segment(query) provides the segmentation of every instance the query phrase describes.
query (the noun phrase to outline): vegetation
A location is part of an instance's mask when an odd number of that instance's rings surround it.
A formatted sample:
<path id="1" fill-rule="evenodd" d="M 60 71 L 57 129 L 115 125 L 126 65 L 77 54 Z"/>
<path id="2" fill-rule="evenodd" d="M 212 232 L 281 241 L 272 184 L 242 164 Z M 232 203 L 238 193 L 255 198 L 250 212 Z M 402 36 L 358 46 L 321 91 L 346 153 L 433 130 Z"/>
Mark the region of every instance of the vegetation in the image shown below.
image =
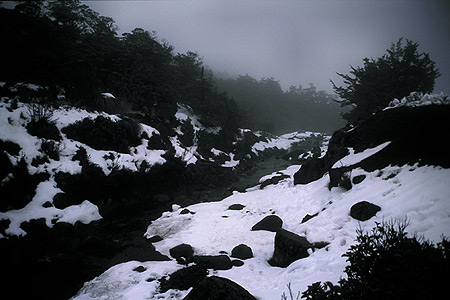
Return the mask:
<path id="1" fill-rule="evenodd" d="M 288 91 L 283 91 L 278 81 L 273 78 L 264 78 L 259 81 L 247 75 L 231 79 L 217 79 L 217 83 L 220 89 L 227 92 L 236 101 L 244 116 L 242 122 L 242 126 L 254 130 L 259 130 L 268 132 L 278 134 L 300 130 L 306 130 L 328 132 L 332 132 L 345 124 L 340 115 L 342 109 L 333 101 L 333 97 L 324 91 L 318 91 L 312 83 L 308 88 L 291 86 Z"/>
<path id="2" fill-rule="evenodd" d="M 389 222 L 377 223 L 370 233 L 358 229 L 357 244 L 350 247 L 344 255 L 350 264 L 345 268 L 346 278 L 340 280 L 337 286 L 329 282 L 322 283 L 318 282 L 313 284 L 302 294 L 302 298 L 309 300 L 336 299 L 438 299 L 442 293 L 446 283 L 446 275 L 450 269 L 450 241 L 444 239 L 436 246 L 416 236 L 409 237 L 405 230 L 408 225 L 407 221 L 393 221 Z"/>
<path id="3" fill-rule="evenodd" d="M 425 93 L 433 91 L 435 79 L 440 76 L 439 72 L 434 63 L 427 53 L 419 53 L 418 50 L 419 45 L 407 39 L 405 45 L 402 38 L 396 43 L 391 45 L 386 54 L 379 58 L 375 59 L 364 58 L 364 67 L 352 67 L 349 75 L 337 73 L 343 78 L 345 86 L 337 86 L 332 81 L 334 90 L 343 100 L 341 103 L 345 106 L 350 105 L 355 106 L 354 110 L 344 114 L 344 118 L 352 123 L 358 122 L 359 119 L 365 119 L 373 113 L 387 106 L 391 100 L 395 98 L 400 99 L 407 96 L 412 92 L 421 92 Z"/>
<path id="4" fill-rule="evenodd" d="M 102 116 L 99 116 L 94 120 L 87 118 L 70 125 L 62 129 L 62 132 L 69 138 L 82 142 L 91 147 L 98 150 L 111 150 L 123 153 L 129 153 L 129 146 L 138 146 L 141 142 L 141 128 L 139 124 L 130 119 L 123 119 L 116 122 Z"/>
<path id="5" fill-rule="evenodd" d="M 155 33 L 138 28 L 119 37 L 113 19 L 102 16 L 77 0 L 69 1 L 22 1 L 13 9 L 0 8 L 0 30 L 4 55 L 8 58 L 1 67 L 0 80 L 9 84 L 20 82 L 29 82 L 44 87 L 45 96 L 39 95 L 39 99 L 28 97 L 31 103 L 45 97 L 46 103 L 53 105 L 63 98 L 67 104 L 118 113 L 133 113 L 139 116 L 140 120 L 158 128 L 173 124 L 178 102 L 190 105 L 207 125 L 222 127 L 224 136 L 234 136 L 239 125 L 239 111 L 233 100 L 217 91 L 212 76 L 206 76 L 201 58 L 195 53 L 177 54 L 173 53 L 173 47 L 165 42 L 158 41 Z M 7 89 L 1 89 L 1 96 L 8 93 Z M 115 97 L 104 96 L 108 92 Z"/>

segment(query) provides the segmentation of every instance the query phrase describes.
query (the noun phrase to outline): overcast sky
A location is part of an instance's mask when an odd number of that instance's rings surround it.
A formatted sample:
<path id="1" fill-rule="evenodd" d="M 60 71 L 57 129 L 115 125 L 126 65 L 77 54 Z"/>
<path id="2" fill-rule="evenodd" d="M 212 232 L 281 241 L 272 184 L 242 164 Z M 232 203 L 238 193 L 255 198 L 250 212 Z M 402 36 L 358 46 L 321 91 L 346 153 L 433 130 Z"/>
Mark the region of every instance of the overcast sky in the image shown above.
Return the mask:
<path id="1" fill-rule="evenodd" d="M 336 72 L 348 73 L 351 65 L 356 66 L 361 65 L 364 57 L 381 57 L 390 45 L 401 37 L 407 38 L 419 43 L 421 52 L 427 52 L 436 63 L 442 75 L 436 82 L 435 92 L 445 91 L 450 94 L 450 1 L 446 0 L 307 0 L 220 0 L 189 0 L 184 1 L 82 1 L 102 15 L 112 17 L 119 28 L 119 33 L 129 32 L 137 27 L 150 31 L 156 31 L 159 39 L 165 39 L 180 53 L 191 51 L 197 52 L 203 59 L 206 65 L 215 71 L 226 72 L 232 75 L 247 73 L 254 78 L 273 77 L 278 80 L 285 89 L 290 85 L 308 86 L 311 81 L 320 89 L 333 92 L 329 79 L 340 82 Z"/>

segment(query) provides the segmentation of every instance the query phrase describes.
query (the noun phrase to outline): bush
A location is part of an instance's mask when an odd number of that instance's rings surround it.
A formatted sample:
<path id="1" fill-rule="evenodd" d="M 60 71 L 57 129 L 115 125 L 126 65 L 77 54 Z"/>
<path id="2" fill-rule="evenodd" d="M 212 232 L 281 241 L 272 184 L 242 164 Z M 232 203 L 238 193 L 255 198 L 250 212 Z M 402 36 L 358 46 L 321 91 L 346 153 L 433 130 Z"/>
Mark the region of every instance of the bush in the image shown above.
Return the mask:
<path id="1" fill-rule="evenodd" d="M 310 300 L 327 299 L 430 299 L 438 299 L 443 292 L 447 282 L 446 277 L 450 268 L 450 242 L 444 239 L 436 246 L 416 236 L 409 237 L 405 230 L 408 222 L 392 221 L 390 222 L 377 223 L 375 228 L 370 232 L 364 232 L 358 229 L 357 244 L 350 247 L 344 255 L 350 263 L 345 269 L 347 279 L 341 279 L 337 286 L 329 282 L 323 283 L 317 282 L 312 285 L 302 294 L 302 298 Z"/>
<path id="2" fill-rule="evenodd" d="M 42 118 L 38 120 L 33 120 L 29 123 L 27 124 L 26 128 L 29 134 L 40 138 L 49 139 L 57 141 L 61 141 L 61 136 L 59 131 L 54 122 L 47 118 Z"/>
<path id="3" fill-rule="evenodd" d="M 138 146 L 141 142 L 140 138 L 141 128 L 139 124 L 130 119 L 125 119 L 115 122 L 102 116 L 99 116 L 94 120 L 87 118 L 70 125 L 62 129 L 62 132 L 66 134 L 68 138 L 76 140 L 86 144 L 91 147 L 98 150 L 110 150 L 123 153 L 129 153 L 129 146 Z"/>

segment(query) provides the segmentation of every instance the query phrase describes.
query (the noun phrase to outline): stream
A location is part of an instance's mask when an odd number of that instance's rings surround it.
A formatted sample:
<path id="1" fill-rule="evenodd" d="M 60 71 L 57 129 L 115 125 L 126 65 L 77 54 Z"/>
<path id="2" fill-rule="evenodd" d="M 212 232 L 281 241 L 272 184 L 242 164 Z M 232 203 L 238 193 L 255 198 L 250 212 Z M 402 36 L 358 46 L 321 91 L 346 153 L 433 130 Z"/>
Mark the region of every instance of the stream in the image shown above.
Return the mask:
<path id="1" fill-rule="evenodd" d="M 251 163 L 251 167 L 237 171 L 231 183 L 227 180 L 214 186 L 208 185 L 203 186 L 201 182 L 191 185 L 182 186 L 175 191 L 158 196 L 162 201 L 151 201 L 151 204 L 136 204 L 111 212 L 101 220 L 86 225 L 77 222 L 74 226 L 64 223 L 56 223 L 51 230 L 45 224 L 43 220 L 33 220 L 29 223 L 25 223 L 21 226 L 28 233 L 25 237 L 5 239 L 0 240 L 0 248 L 2 252 L 2 263 L 4 274 L 10 274 L 3 281 L 7 291 L 18 298 L 69 299 L 82 287 L 83 283 L 92 279 L 116 264 L 132 260 L 144 261 L 169 259 L 155 250 L 152 244 L 143 236 L 150 222 L 160 217 L 163 212 L 171 210 L 172 204 L 177 204 L 183 207 L 197 203 L 204 202 L 219 201 L 232 194 L 234 190 L 243 192 L 247 188 L 257 185 L 260 178 L 268 174 L 287 168 L 292 163 L 274 156 L 270 156 Z"/>

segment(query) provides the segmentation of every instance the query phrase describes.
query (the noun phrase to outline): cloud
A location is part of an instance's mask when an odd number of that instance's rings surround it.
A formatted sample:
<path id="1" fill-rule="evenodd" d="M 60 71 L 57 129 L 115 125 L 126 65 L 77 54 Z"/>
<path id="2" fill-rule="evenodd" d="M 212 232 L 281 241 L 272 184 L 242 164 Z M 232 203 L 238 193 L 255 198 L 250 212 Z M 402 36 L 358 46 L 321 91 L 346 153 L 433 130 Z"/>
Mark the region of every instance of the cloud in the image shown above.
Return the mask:
<path id="1" fill-rule="evenodd" d="M 378 57 L 384 54 L 386 49 L 401 37 L 409 38 L 421 45 L 420 50 L 429 53 L 441 71 L 442 76 L 437 82 L 436 91 L 444 90 L 450 93 L 450 23 L 448 16 L 450 11 L 444 2 L 427 0 L 373 1 L 330 0 L 316 1 L 247 1 L 85 1 L 90 7 L 104 15 L 113 17 L 122 32 L 130 32 L 133 28 L 138 27 L 157 32 L 159 38 L 167 40 L 179 52 L 194 51 L 204 58 L 204 62 L 214 70 L 227 72 L 231 74 L 248 74 L 256 78 L 267 77 L 276 77 L 285 89 L 290 85 L 314 83 L 319 89 L 332 90 L 328 79 L 339 80 L 335 72 L 348 73 L 350 65 L 361 65 L 363 57 Z"/>

